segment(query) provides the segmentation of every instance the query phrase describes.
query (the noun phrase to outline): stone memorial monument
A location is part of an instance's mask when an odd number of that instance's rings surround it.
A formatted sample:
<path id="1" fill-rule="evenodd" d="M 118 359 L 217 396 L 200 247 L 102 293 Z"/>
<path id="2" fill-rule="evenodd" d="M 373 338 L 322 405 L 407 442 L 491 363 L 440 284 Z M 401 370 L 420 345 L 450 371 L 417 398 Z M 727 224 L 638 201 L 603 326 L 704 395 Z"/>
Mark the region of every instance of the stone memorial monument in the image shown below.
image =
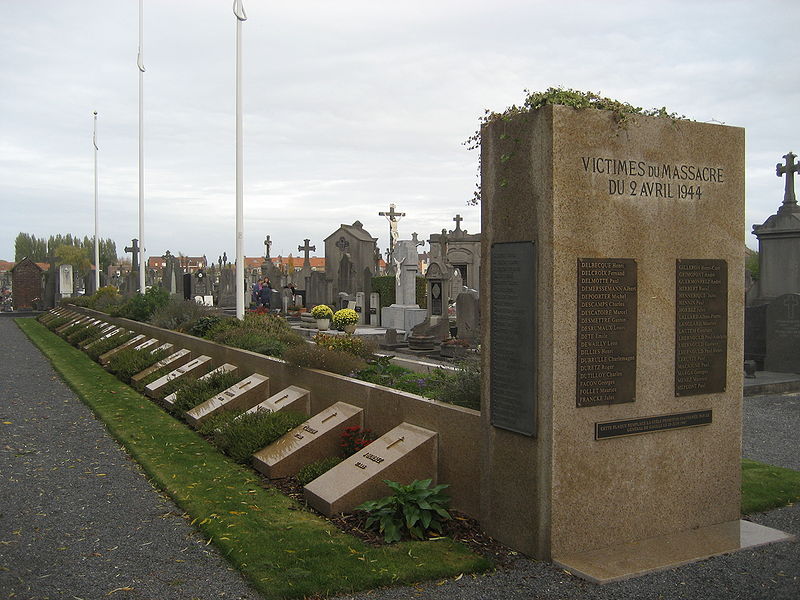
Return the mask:
<path id="1" fill-rule="evenodd" d="M 416 278 L 418 271 L 418 260 L 417 244 L 412 240 L 403 240 L 398 242 L 394 250 L 394 255 L 393 259 L 396 285 L 395 290 L 395 303 L 390 306 L 381 308 L 381 323 L 383 327 L 402 330 L 408 333 L 416 325 L 423 322 L 427 316 L 427 310 L 420 308 L 416 301 Z"/>
<path id="2" fill-rule="evenodd" d="M 637 115 L 619 123 L 612 112 L 550 105 L 536 111 L 493 121 L 482 127 L 482 292 L 483 427 L 481 477 L 481 522 L 489 534 L 511 546 L 596 581 L 608 581 L 741 548 L 755 537 L 762 543 L 782 537 L 780 532 L 739 520 L 742 399 L 743 305 L 744 155 L 744 131 L 740 128 Z"/>

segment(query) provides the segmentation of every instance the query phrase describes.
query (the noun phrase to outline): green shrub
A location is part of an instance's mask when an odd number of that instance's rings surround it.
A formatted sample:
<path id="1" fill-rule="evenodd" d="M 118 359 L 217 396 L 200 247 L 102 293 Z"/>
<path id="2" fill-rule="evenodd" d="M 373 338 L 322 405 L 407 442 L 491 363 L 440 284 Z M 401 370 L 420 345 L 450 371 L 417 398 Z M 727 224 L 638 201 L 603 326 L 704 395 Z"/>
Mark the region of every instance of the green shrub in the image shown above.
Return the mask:
<path id="1" fill-rule="evenodd" d="M 201 435 L 208 436 L 212 436 L 216 431 L 228 426 L 233 421 L 246 411 L 240 410 L 222 410 L 224 411 L 219 411 L 201 422 L 197 430 Z"/>
<path id="2" fill-rule="evenodd" d="M 373 355 L 375 351 L 375 346 L 371 343 L 361 338 L 354 336 L 331 335 L 329 334 L 319 333 L 314 336 L 313 341 L 319 346 L 332 350 L 346 352 L 364 359 L 370 359 Z"/>
<path id="3" fill-rule="evenodd" d="M 69 316 L 64 316 L 62 317 L 58 317 L 46 323 L 46 327 L 52 331 L 65 324 L 75 317 Z"/>
<path id="4" fill-rule="evenodd" d="M 157 308 L 149 319 L 149 323 L 161 328 L 184 332 L 189 332 L 195 323 L 200 319 L 216 312 L 216 309 L 202 305 L 192 300 L 185 300 L 176 296 L 170 298 L 166 304 Z"/>
<path id="5" fill-rule="evenodd" d="M 112 315 L 128 318 L 139 321 L 144 322 L 148 321 L 156 310 L 168 303 L 170 296 L 169 292 L 165 288 L 159 287 L 152 287 L 144 293 L 146 294 L 136 294 L 121 305 L 115 306 L 111 312 Z"/>
<path id="6" fill-rule="evenodd" d="M 197 337 L 205 337 L 210 330 L 226 318 L 219 314 L 208 314 L 200 317 L 190 328 L 189 333 Z"/>
<path id="7" fill-rule="evenodd" d="M 456 371 L 446 373 L 437 383 L 431 397 L 439 401 L 480 411 L 481 393 L 481 373 L 479 365 L 476 361 L 466 361 L 459 364 Z"/>
<path id="8" fill-rule="evenodd" d="M 124 331 L 120 331 L 115 334 L 107 338 L 101 340 L 86 349 L 87 354 L 95 361 L 103 354 L 119 346 L 133 338 L 134 334 L 132 332 Z"/>
<path id="9" fill-rule="evenodd" d="M 91 338 L 99 336 L 101 329 L 98 325 L 92 325 L 75 332 L 66 338 L 68 342 L 76 346 L 82 342 Z"/>
<path id="10" fill-rule="evenodd" d="M 283 359 L 291 364 L 302 367 L 318 369 L 342 375 L 349 375 L 365 368 L 365 362 L 359 358 L 348 353 L 329 349 L 311 344 L 305 344 L 292 347 L 284 352 Z"/>
<path id="11" fill-rule="evenodd" d="M 234 318 L 222 320 L 210 327 L 205 337 L 215 342 L 273 356 L 281 357 L 288 348 L 306 343 L 303 337 L 294 331 L 285 319 L 277 315 L 248 313 L 241 321 Z"/>
<path id="12" fill-rule="evenodd" d="M 300 484 L 304 486 L 316 479 L 341 462 L 343 459 L 338 456 L 334 456 L 321 459 L 303 467 L 297 474 L 297 478 Z"/>
<path id="13" fill-rule="evenodd" d="M 228 329 L 216 336 L 215 342 L 269 356 L 281 357 L 287 348 L 285 343 L 275 338 L 269 337 L 265 337 L 256 331 L 249 330 L 242 328 Z"/>
<path id="14" fill-rule="evenodd" d="M 236 372 L 216 372 L 206 377 L 188 381 L 177 389 L 175 401 L 169 410 L 175 415 L 179 416 L 232 386 L 236 384 L 240 379 Z"/>
<path id="15" fill-rule="evenodd" d="M 370 528 L 377 525 L 387 543 L 399 541 L 405 533 L 416 539 L 425 539 L 426 534 L 431 531 L 441 534 L 442 523 L 451 518 L 446 508 L 450 501 L 449 497 L 441 493 L 449 485 L 441 484 L 430 488 L 431 478 L 420 481 L 416 480 L 408 485 L 402 485 L 396 482 L 383 480 L 394 491 L 393 495 L 377 500 L 363 503 L 356 509 L 365 511 L 368 515 L 366 526 Z"/>
<path id="16" fill-rule="evenodd" d="M 308 416 L 298 413 L 281 411 L 277 412 L 258 411 L 251 413 L 243 414 L 239 417 L 214 433 L 214 442 L 216 446 L 234 460 L 240 463 L 249 463 L 252 454 L 269 445 L 286 433 L 306 421 Z"/>
<path id="17" fill-rule="evenodd" d="M 69 342 L 69 336 L 88 327 L 88 324 L 85 322 L 76 323 L 71 325 L 59 334 Z"/>
<path id="18" fill-rule="evenodd" d="M 168 351 L 164 350 L 159 350 L 155 352 L 151 352 L 152 348 L 146 348 L 141 350 L 137 350 L 133 348 L 125 348 L 113 356 L 108 365 L 107 369 L 123 382 L 130 383 L 132 376 L 142 371 L 151 366 L 168 355 Z"/>

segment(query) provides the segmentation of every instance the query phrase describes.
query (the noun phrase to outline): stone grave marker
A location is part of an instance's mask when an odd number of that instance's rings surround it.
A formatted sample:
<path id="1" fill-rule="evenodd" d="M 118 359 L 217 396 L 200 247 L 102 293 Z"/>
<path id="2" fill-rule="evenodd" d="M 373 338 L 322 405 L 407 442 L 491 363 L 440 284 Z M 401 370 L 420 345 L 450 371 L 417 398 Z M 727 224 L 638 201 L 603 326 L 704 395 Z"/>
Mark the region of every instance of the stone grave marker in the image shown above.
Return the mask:
<path id="1" fill-rule="evenodd" d="M 121 351 L 127 348 L 132 347 L 145 340 L 146 336 L 142 334 L 137 334 L 129 340 L 103 354 L 98 358 L 98 362 L 103 366 L 107 365 L 114 356 Z"/>
<path id="2" fill-rule="evenodd" d="M 800 373 L 800 293 L 790 293 L 779 296 L 768 305 L 766 320 L 766 354 L 764 366 L 766 371 L 790 373 Z"/>
<path id="3" fill-rule="evenodd" d="M 402 423 L 361 450 L 307 485 L 304 490 L 307 503 L 326 516 L 349 511 L 365 501 L 377 499 L 390 495 L 391 491 L 384 483 L 384 478 L 407 485 L 414 480 L 437 479 L 437 433 L 408 423 Z"/>
<path id="4" fill-rule="evenodd" d="M 116 326 L 110 330 L 98 339 L 94 340 L 89 340 L 89 343 L 82 348 L 85 350 L 89 350 L 93 345 L 98 343 L 118 333 L 125 331 L 123 328 Z"/>
<path id="5" fill-rule="evenodd" d="M 196 379 L 201 380 L 207 380 L 215 375 L 227 373 L 235 373 L 238 371 L 238 367 L 228 363 L 226 363 L 209 371 Z M 177 398 L 177 392 L 173 392 L 162 399 L 162 404 L 165 406 L 171 407 L 175 402 Z"/>
<path id="6" fill-rule="evenodd" d="M 246 411 L 246 413 L 253 413 L 259 411 L 277 412 L 281 410 L 288 410 L 301 413 L 310 414 L 310 391 L 293 385 L 291 385 L 286 388 L 264 400 Z"/>
<path id="7" fill-rule="evenodd" d="M 64 298 L 72 296 L 74 289 L 73 266 L 68 264 L 63 264 L 59 266 L 58 273 L 59 273 L 58 282 L 58 293 L 60 294 L 59 298 Z"/>
<path id="8" fill-rule="evenodd" d="M 193 357 L 193 353 L 186 349 L 180 349 L 133 376 L 131 377 L 132 383 L 137 383 L 156 371 L 169 365 L 176 369 L 189 362 Z M 158 348 L 152 351 L 154 352 L 158 351 Z"/>
<path id="9" fill-rule="evenodd" d="M 147 348 L 154 349 L 157 344 L 159 344 L 159 340 L 155 338 L 151 338 L 133 348 L 135 349 L 133 350 L 140 351 L 147 349 Z"/>
<path id="10" fill-rule="evenodd" d="M 291 476 L 307 465 L 327 457 L 336 456 L 341 450 L 341 435 L 346 427 L 363 427 L 363 409 L 343 402 L 339 402 L 320 412 L 304 423 L 286 434 L 269 446 L 255 453 L 252 460 L 253 467 L 270 478 L 278 478 Z"/>
<path id="11" fill-rule="evenodd" d="M 364 292 L 356 292 L 355 297 L 355 302 L 353 302 L 353 308 L 357 313 L 359 318 L 358 323 L 360 325 L 364 325 L 366 316 L 366 297 Z"/>
<path id="12" fill-rule="evenodd" d="M 372 292 L 369 296 L 369 325 L 373 327 L 380 327 L 380 294 L 377 292 Z"/>
<path id="13" fill-rule="evenodd" d="M 100 339 L 103 339 L 121 330 L 120 328 L 112 324 L 106 323 L 100 327 L 99 336 L 96 340 L 93 336 L 82 341 L 78 345 L 78 349 L 86 350 L 91 344 Z"/>
<path id="14" fill-rule="evenodd" d="M 456 299 L 456 315 L 457 337 L 468 342 L 472 345 L 476 345 L 480 343 L 480 332 L 481 328 L 480 313 L 480 303 L 477 292 L 473 291 L 467 291 L 458 295 Z"/>
<path id="15" fill-rule="evenodd" d="M 70 320 L 55 329 L 55 333 L 59 334 L 61 333 L 70 327 L 81 322 L 86 321 L 90 318 L 79 314 L 73 314 L 70 319 Z"/>
<path id="16" fill-rule="evenodd" d="M 200 377 L 209 371 L 211 367 L 212 361 L 211 357 L 205 355 L 201 355 L 149 384 L 145 388 L 146 396 L 156 399 L 161 396 L 160 391 L 163 390 L 165 385 L 171 381 L 179 378 L 186 379 L 192 377 Z"/>
<path id="17" fill-rule="evenodd" d="M 269 394 L 269 377 L 258 374 L 253 374 L 201 404 L 186 412 L 184 416 L 186 421 L 191 425 L 195 427 L 211 416 L 223 410 L 248 410 L 266 398 Z"/>

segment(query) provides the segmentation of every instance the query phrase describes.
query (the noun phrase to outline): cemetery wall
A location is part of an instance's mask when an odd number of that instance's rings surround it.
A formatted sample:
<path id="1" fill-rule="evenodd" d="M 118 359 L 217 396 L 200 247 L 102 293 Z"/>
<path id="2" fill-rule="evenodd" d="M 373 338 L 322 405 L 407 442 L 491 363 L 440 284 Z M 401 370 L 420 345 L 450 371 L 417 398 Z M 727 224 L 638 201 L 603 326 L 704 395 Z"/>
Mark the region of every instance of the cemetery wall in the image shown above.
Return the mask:
<path id="1" fill-rule="evenodd" d="M 449 484 L 448 494 L 452 497 L 452 507 L 476 518 L 479 512 L 479 495 L 480 483 L 477 471 L 479 460 L 480 415 L 477 411 L 438 402 L 409 393 L 323 371 L 292 366 L 279 359 L 214 343 L 204 339 L 126 319 L 109 317 L 103 313 L 80 307 L 70 307 L 75 311 L 100 317 L 109 322 L 191 351 L 197 355 L 204 354 L 212 358 L 214 367 L 228 362 L 237 366 L 243 378 L 256 372 L 269 377 L 271 394 L 293 384 L 311 391 L 311 413 L 315 414 L 340 401 L 365 409 L 365 426 L 380 436 L 403 422 L 438 432 L 438 483 Z"/>

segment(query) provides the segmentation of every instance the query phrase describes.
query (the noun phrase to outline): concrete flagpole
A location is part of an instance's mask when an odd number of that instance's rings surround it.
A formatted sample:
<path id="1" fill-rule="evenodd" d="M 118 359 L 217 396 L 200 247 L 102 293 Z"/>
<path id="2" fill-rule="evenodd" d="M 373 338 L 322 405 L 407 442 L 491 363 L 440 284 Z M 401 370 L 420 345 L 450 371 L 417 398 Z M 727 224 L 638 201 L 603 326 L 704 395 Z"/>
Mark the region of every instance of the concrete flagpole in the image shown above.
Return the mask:
<path id="1" fill-rule="evenodd" d="M 236 19 L 236 89 L 235 93 L 236 115 L 236 235 L 235 243 L 236 249 L 235 283 L 236 287 L 236 315 L 241 321 L 244 317 L 244 309 L 245 295 L 244 282 L 245 278 L 243 244 L 243 173 L 242 156 L 243 152 L 242 133 L 242 107 L 241 70 L 242 60 L 241 31 L 242 23 L 247 17 L 241 0 L 234 0 L 233 9 Z"/>
<path id="2" fill-rule="evenodd" d="M 139 155 L 138 159 L 139 173 L 139 271 L 138 275 L 139 285 L 139 294 L 145 294 L 145 272 L 146 268 L 145 257 L 144 218 L 144 154 L 143 131 L 143 76 L 145 69 L 143 62 L 143 0 L 139 0 L 139 43 L 137 59 L 137 65 L 139 72 Z"/>
<path id="3" fill-rule="evenodd" d="M 93 111 L 93 119 L 94 123 L 93 128 L 94 164 L 94 253 L 95 275 L 95 291 L 99 290 L 100 284 L 99 242 L 99 215 L 98 192 L 98 161 L 97 130 L 97 111 Z"/>

